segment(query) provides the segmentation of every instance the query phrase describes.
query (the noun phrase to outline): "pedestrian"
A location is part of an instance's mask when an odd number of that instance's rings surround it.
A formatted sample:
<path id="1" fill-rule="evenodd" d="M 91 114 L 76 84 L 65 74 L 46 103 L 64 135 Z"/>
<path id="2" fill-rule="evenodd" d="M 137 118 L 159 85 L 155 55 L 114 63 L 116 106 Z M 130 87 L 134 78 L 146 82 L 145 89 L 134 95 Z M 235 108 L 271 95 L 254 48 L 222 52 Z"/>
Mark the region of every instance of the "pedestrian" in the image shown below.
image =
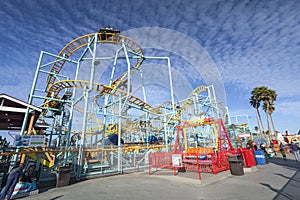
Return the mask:
<path id="1" fill-rule="evenodd" d="M 284 160 L 286 160 L 285 146 L 284 145 L 281 141 L 279 146 L 280 152 Z"/>
<path id="2" fill-rule="evenodd" d="M 254 143 L 253 144 L 253 151 L 257 151 L 258 149 L 257 145 Z"/>
<path id="3" fill-rule="evenodd" d="M 299 151 L 299 147 L 292 141 L 291 140 L 290 148 L 292 151 L 295 157 L 296 162 L 299 162 L 300 160 Z"/>
<path id="4" fill-rule="evenodd" d="M 247 149 L 250 150 L 252 149 L 251 145 L 247 143 L 246 146 Z"/>
<path id="5" fill-rule="evenodd" d="M 35 164 L 30 164 L 26 172 L 24 173 L 15 187 L 13 194 L 14 195 L 16 195 L 24 193 L 30 192 L 37 189 L 37 182 L 36 184 L 37 178 L 37 173 L 36 169 Z"/>
<path id="6" fill-rule="evenodd" d="M 1 192 L 0 199 L 0 200 L 4 200 L 5 198 L 5 196 L 7 200 L 10 200 L 13 192 L 16 185 L 19 181 L 19 180 L 22 175 L 23 165 L 21 164 L 17 164 L 15 168 L 11 170 L 7 179 L 6 185 L 4 187 Z"/>
<path id="7" fill-rule="evenodd" d="M 260 145 L 260 149 L 264 152 L 265 160 L 267 164 L 269 163 L 268 158 L 268 154 L 266 146 L 266 144 L 262 143 Z"/>
<path id="8" fill-rule="evenodd" d="M 37 180 L 37 173 L 36 169 L 35 164 L 33 164 L 29 166 L 27 171 L 22 175 L 21 180 L 23 182 L 25 182 L 32 183 L 32 182 Z"/>

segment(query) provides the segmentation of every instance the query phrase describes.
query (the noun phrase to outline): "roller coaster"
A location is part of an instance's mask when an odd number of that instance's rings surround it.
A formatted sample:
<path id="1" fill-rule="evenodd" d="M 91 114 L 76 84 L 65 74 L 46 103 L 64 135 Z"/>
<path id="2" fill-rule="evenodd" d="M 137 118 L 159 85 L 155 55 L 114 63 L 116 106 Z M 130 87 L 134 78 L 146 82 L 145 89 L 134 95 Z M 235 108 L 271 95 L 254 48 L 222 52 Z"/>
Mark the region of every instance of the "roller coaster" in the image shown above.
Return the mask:
<path id="1" fill-rule="evenodd" d="M 38 117 L 37 122 L 45 127 L 36 131 L 33 123 L 29 123 L 31 110 L 28 106 L 21 131 L 21 135 L 43 135 L 47 138 L 43 147 L 23 148 L 16 152 L 7 153 L 8 156 L 14 154 L 21 155 L 22 162 L 29 160 L 35 160 L 40 170 L 40 178 L 49 177 L 54 170 L 62 166 L 72 166 L 73 174 L 79 179 L 86 176 L 101 175 L 109 173 L 122 173 L 126 171 L 141 169 L 147 167 L 147 156 L 153 151 L 173 151 L 178 126 L 184 127 L 187 136 L 179 139 L 185 144 L 185 148 L 201 146 L 202 147 L 216 147 L 218 143 L 216 134 L 218 126 L 217 119 L 221 119 L 226 123 L 229 117 L 227 108 L 217 101 L 213 86 L 200 86 L 194 89 L 186 99 L 175 101 L 172 83 L 171 63 L 169 57 L 146 56 L 140 46 L 133 40 L 120 34 L 120 31 L 108 28 L 104 28 L 95 33 L 88 34 L 77 38 L 68 43 L 57 55 L 43 51 L 41 52 L 28 101 L 29 105 L 35 105 L 43 111 Z M 158 63 L 167 63 L 169 72 L 168 83 L 168 100 L 157 105 L 152 105 L 147 100 L 147 89 L 143 83 L 143 63 L 148 60 L 154 60 Z M 132 88 L 133 84 L 139 84 L 140 92 L 133 93 Z M 133 76 L 140 78 L 133 81 Z"/>

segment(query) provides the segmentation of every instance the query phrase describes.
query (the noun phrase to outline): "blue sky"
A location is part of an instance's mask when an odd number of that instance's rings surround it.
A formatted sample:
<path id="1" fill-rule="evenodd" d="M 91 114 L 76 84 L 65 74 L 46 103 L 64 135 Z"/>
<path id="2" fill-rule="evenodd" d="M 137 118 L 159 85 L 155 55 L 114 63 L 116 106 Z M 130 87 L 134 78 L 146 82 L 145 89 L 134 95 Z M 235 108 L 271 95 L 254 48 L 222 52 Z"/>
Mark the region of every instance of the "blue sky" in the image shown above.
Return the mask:
<path id="1" fill-rule="evenodd" d="M 114 0 L 110 1 L 96 0 L 51 0 L 47 1 L 39 0 L 1 0 L 0 5 L 0 65 L 1 69 L 0 80 L 0 93 L 5 93 L 25 101 L 30 91 L 40 51 L 45 51 L 56 54 L 69 42 L 82 35 L 96 32 L 102 27 L 114 27 L 120 30 L 125 35 L 136 35 L 134 30 L 155 27 L 168 31 L 172 30 L 191 41 L 196 42 L 203 55 L 210 60 L 214 75 L 222 80 L 225 90 L 225 98 L 230 114 L 246 114 L 250 116 L 250 125 L 252 129 L 256 123 L 254 110 L 249 104 L 250 93 L 253 88 L 259 86 L 265 86 L 276 91 L 278 96 L 275 106 L 276 110 L 273 115 L 276 129 L 281 132 L 286 130 L 297 133 L 300 128 L 300 78 L 300 0 L 274 0 L 270 1 L 262 0 L 168 0 Z M 183 77 L 193 77 L 194 71 L 189 68 L 183 72 L 181 68 L 174 63 L 176 69 Z M 142 46 L 151 44 L 151 41 L 143 41 L 147 36 L 138 38 L 130 37 Z M 201 81 L 190 81 L 191 88 L 196 88 Z M 180 51 L 186 47 L 176 46 L 170 42 L 170 46 Z M 210 82 L 214 80 L 210 75 Z M 191 53 L 194 48 L 190 48 Z"/>

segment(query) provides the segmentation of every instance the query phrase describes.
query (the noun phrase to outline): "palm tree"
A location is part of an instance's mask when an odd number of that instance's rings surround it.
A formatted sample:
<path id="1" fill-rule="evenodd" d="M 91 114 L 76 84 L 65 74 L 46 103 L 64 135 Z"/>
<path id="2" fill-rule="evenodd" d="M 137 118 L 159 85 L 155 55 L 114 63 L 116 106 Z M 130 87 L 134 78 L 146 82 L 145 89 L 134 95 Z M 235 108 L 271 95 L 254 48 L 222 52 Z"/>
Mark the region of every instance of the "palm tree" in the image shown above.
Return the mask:
<path id="1" fill-rule="evenodd" d="M 250 99 L 250 103 L 256 110 L 256 114 L 258 121 L 258 126 L 259 128 L 261 124 L 262 129 L 262 133 L 264 133 L 264 129 L 260 114 L 258 109 L 262 100 L 263 104 L 263 110 L 265 111 L 267 119 L 268 131 L 269 135 L 268 133 L 269 138 L 267 139 L 271 139 L 270 138 L 271 133 L 270 120 L 271 122 L 274 133 L 276 136 L 277 139 L 277 134 L 272 117 L 272 113 L 275 111 L 274 102 L 276 101 L 277 97 L 277 93 L 273 90 L 269 89 L 265 86 L 261 86 L 253 89 L 253 91 L 251 93 L 252 95 Z"/>
<path id="2" fill-rule="evenodd" d="M 260 119 L 261 121 L 259 110 L 258 108 L 260 107 L 260 103 L 256 97 L 257 96 L 251 96 L 250 101 L 250 105 L 251 105 L 255 108 L 256 112 L 256 117 L 258 125 L 257 127 L 261 136 L 262 133 L 262 129 Z"/>
<path id="3" fill-rule="evenodd" d="M 275 128 L 273 120 L 272 115 L 275 110 L 275 106 L 274 106 L 276 99 L 277 101 L 277 96 L 278 96 L 275 90 L 270 90 L 269 93 L 270 91 L 269 102 L 269 113 L 272 125 L 274 132 L 276 135 L 276 140 L 277 138 L 277 132 Z"/>
<path id="4" fill-rule="evenodd" d="M 266 103 L 264 103 L 262 107 L 262 108 L 265 112 L 267 121 L 268 131 L 267 129 L 266 133 L 268 136 L 270 143 L 271 141 L 271 136 L 272 134 L 270 125 L 269 110 L 269 105 Z"/>
<path id="5" fill-rule="evenodd" d="M 263 135 L 265 131 L 264 132 L 264 128 L 261 117 L 259 110 L 260 104 L 262 100 L 262 97 L 265 92 L 267 88 L 268 87 L 261 86 L 263 87 L 257 87 L 252 90 L 250 100 L 250 105 L 254 107 L 256 111 L 256 116 L 258 124 L 258 127 L 261 135 Z"/>
<path id="6" fill-rule="evenodd" d="M 274 133 L 275 133 L 276 138 L 277 140 L 277 132 L 275 128 L 274 122 L 272 116 L 272 115 L 275 110 L 275 109 L 274 105 L 270 105 L 269 107 L 269 111 L 270 119 Z"/>
<path id="7" fill-rule="evenodd" d="M 264 103 L 263 105 L 263 109 L 265 112 L 267 116 L 267 120 L 268 124 L 269 133 L 271 133 L 270 128 L 270 122 L 271 120 L 272 127 L 274 132 L 273 132 L 276 136 L 276 140 L 277 138 L 277 134 L 272 117 L 272 113 L 275 111 L 274 102 L 276 101 L 277 97 L 276 91 L 268 89 L 262 96 L 262 99 Z"/>

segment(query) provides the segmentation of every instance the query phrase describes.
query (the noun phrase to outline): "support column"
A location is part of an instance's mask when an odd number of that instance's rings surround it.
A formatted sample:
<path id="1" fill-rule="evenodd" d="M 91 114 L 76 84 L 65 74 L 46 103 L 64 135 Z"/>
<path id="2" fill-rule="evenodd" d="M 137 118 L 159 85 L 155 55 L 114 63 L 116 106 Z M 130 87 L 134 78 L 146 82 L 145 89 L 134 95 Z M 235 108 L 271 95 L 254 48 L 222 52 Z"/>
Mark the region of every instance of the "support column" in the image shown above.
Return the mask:
<path id="1" fill-rule="evenodd" d="M 93 54 L 92 64 L 91 69 L 89 86 L 86 85 L 84 89 L 84 98 L 85 102 L 84 111 L 83 121 L 82 130 L 81 141 L 79 149 L 77 172 L 77 179 L 80 180 L 81 172 L 83 166 L 84 152 L 85 145 L 86 141 L 86 131 L 88 114 L 89 104 L 89 94 L 92 89 L 94 80 L 95 67 L 96 63 L 95 64 L 96 59 L 97 39 L 97 32 L 94 37 Z"/>

